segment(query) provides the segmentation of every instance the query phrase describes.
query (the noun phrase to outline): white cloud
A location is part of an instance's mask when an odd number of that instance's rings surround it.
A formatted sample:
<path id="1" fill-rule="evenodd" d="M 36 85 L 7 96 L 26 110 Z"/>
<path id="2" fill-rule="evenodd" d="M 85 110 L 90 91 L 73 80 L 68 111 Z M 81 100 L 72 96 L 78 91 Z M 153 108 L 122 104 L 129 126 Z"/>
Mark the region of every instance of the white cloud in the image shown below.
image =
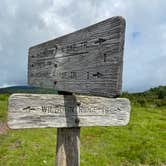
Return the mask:
<path id="1" fill-rule="evenodd" d="M 51 10 L 49 10 L 41 14 L 41 17 L 45 25 L 49 30 L 49 36 L 53 35 L 54 33 L 54 36 L 58 34 L 60 35 L 63 34 L 71 32 L 75 30 L 72 26 L 70 22 L 68 21 L 70 20 L 66 20 L 62 17 L 61 17 L 55 13 Z M 55 30 L 56 28 L 56 32 Z"/>
<path id="2" fill-rule="evenodd" d="M 0 53 L 3 49 L 3 48 L 0 42 Z"/>

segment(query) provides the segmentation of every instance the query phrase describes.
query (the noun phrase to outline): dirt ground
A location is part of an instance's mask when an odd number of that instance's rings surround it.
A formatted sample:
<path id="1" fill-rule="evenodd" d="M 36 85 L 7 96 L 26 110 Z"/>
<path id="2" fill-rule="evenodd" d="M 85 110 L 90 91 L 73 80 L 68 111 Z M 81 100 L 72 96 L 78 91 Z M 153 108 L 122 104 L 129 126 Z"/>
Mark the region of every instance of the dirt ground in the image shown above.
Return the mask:
<path id="1" fill-rule="evenodd" d="M 0 134 L 4 134 L 7 133 L 8 129 L 9 129 L 6 123 L 2 122 L 0 122 Z"/>

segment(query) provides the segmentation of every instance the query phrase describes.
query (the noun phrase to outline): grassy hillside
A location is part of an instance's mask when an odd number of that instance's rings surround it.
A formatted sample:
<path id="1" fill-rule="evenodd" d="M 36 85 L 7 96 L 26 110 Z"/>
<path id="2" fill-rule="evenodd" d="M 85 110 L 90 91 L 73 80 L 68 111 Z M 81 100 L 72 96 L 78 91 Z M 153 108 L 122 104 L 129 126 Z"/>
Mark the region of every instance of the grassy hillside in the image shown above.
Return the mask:
<path id="1" fill-rule="evenodd" d="M 122 127 L 87 127 L 81 128 L 81 166 L 138 166 L 142 165 L 161 166 L 166 165 L 166 104 L 165 87 L 159 87 L 143 93 L 132 94 L 124 93 L 123 96 L 128 97 L 132 103 L 132 108 L 131 117 L 129 125 Z M 0 166 L 37 166 L 54 165 L 55 161 L 56 130 L 53 127 L 48 129 L 36 129 L 14 130 L 8 130 L 7 134 L 0 135 Z M 6 121 L 8 94 L 0 94 L 0 121 Z"/>
<path id="2" fill-rule="evenodd" d="M 134 93 L 132 94 L 125 92 L 122 94 L 122 97 L 125 97 L 130 99 L 131 102 L 132 100 L 132 104 L 139 106 L 148 106 L 150 105 L 152 107 L 161 107 L 166 106 L 166 86 L 158 86 L 160 87 L 152 88 L 149 90 L 142 93 Z"/>
<path id="3" fill-rule="evenodd" d="M 6 121 L 7 115 L 7 107 L 9 94 L 0 94 L 0 122 L 1 122 L 4 121 L 2 122 Z"/>

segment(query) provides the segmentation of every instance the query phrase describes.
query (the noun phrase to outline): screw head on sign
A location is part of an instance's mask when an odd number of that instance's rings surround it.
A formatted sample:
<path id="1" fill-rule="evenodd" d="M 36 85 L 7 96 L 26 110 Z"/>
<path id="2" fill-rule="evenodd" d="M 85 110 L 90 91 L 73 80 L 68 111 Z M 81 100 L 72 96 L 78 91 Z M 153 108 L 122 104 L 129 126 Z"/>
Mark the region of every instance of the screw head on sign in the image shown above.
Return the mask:
<path id="1" fill-rule="evenodd" d="M 77 106 L 80 106 L 82 104 L 79 102 L 77 102 Z"/>
<path id="2" fill-rule="evenodd" d="M 76 118 L 75 121 L 76 124 L 79 124 L 80 120 L 79 118 Z"/>

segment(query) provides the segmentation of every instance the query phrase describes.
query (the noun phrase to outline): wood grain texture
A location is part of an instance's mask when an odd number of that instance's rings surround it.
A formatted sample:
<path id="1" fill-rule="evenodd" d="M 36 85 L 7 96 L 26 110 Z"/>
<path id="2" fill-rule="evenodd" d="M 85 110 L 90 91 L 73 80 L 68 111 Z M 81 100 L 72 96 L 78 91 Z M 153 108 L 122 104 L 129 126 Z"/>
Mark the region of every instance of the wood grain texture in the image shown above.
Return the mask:
<path id="1" fill-rule="evenodd" d="M 121 17 L 114 17 L 109 19 L 72 33 L 55 39 L 38 45 L 30 48 L 29 50 L 28 77 L 28 81 L 30 85 L 49 88 L 53 88 L 58 90 L 63 91 L 101 96 L 115 97 L 121 94 L 122 80 L 123 54 L 124 47 L 125 27 L 125 20 Z"/>
<path id="2" fill-rule="evenodd" d="M 57 131 L 57 140 L 56 157 L 56 166 L 80 166 L 80 128 L 78 127 L 74 128 L 58 128 Z"/>
<path id="3" fill-rule="evenodd" d="M 122 98 L 111 98 L 91 96 L 75 95 L 63 95 L 31 94 L 14 94 L 9 97 L 8 120 L 8 126 L 13 129 L 26 128 L 38 128 L 55 127 L 59 128 L 68 127 L 93 126 L 118 126 L 125 125 L 129 122 L 130 112 L 130 103 L 128 99 Z"/>

